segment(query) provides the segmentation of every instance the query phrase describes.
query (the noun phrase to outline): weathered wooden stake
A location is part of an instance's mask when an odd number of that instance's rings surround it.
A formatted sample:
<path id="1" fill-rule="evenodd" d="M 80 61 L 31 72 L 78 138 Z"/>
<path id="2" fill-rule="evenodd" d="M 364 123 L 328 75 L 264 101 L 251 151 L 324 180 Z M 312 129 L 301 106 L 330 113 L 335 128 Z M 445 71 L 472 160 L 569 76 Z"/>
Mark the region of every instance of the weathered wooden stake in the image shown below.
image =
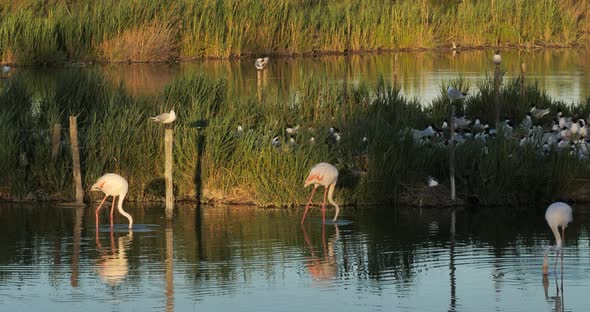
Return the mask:
<path id="1" fill-rule="evenodd" d="M 499 129 L 500 117 L 501 112 L 500 105 L 499 93 L 500 91 L 500 64 L 496 64 L 495 67 L 494 77 L 495 105 L 495 124 L 496 129 Z"/>
<path id="2" fill-rule="evenodd" d="M 81 175 L 80 160 L 78 143 L 77 120 L 77 116 L 69 116 L 70 128 L 70 134 L 71 146 L 73 165 L 73 171 L 75 187 L 75 196 L 77 204 L 83 204 L 83 193 Z"/>
<path id="3" fill-rule="evenodd" d="M 171 125 L 167 123 L 165 131 L 165 174 L 166 196 L 166 215 L 167 219 L 172 219 L 173 217 L 174 202 L 173 185 L 173 129 Z"/>
<path id="4" fill-rule="evenodd" d="M 455 133 L 455 105 L 451 103 L 450 116 L 450 149 L 449 147 L 450 153 L 450 179 L 451 199 L 454 203 L 456 197 L 455 186 L 455 139 L 454 141 Z"/>
<path id="5" fill-rule="evenodd" d="M 525 79 L 526 69 L 526 65 L 525 63 L 521 63 L 521 78 L 520 80 L 521 84 L 520 89 L 521 87 L 521 96 L 524 97 L 525 95 Z"/>
<path id="6" fill-rule="evenodd" d="M 396 52 L 394 56 L 393 75 L 393 88 L 396 89 L 398 88 L 398 67 L 399 69 L 398 55 Z"/>
<path id="7" fill-rule="evenodd" d="M 262 103 L 263 89 L 263 70 L 257 70 L 257 93 L 259 102 Z"/>
<path id="8" fill-rule="evenodd" d="M 59 153 L 60 147 L 61 137 L 60 132 L 61 134 L 61 124 L 57 123 L 55 123 L 53 128 L 52 135 L 52 139 L 51 158 L 54 163 L 57 159 Z"/>

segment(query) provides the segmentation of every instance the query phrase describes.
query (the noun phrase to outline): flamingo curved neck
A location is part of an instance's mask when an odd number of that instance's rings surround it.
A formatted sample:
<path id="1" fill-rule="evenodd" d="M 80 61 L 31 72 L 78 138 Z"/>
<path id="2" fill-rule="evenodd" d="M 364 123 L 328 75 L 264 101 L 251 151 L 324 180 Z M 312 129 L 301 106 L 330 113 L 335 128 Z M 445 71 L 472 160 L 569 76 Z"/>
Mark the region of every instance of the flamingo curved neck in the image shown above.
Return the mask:
<path id="1" fill-rule="evenodd" d="M 337 219 L 339 214 L 339 206 L 333 199 L 333 193 L 335 188 L 335 184 L 337 183 L 334 183 L 330 185 L 328 195 L 328 201 L 334 206 L 336 210 L 334 218 L 333 217 L 333 222 L 336 222 Z"/>
<path id="2" fill-rule="evenodd" d="M 119 196 L 118 205 L 118 209 L 120 213 L 126 217 L 129 221 L 129 228 L 132 228 L 133 223 L 133 219 L 131 215 L 123 210 L 123 201 L 126 195 L 126 193 Z"/>
<path id="3" fill-rule="evenodd" d="M 555 237 L 556 243 L 556 247 L 559 248 L 562 246 L 562 240 L 559 232 L 558 227 L 557 225 L 553 225 L 552 224 L 551 229 Z"/>

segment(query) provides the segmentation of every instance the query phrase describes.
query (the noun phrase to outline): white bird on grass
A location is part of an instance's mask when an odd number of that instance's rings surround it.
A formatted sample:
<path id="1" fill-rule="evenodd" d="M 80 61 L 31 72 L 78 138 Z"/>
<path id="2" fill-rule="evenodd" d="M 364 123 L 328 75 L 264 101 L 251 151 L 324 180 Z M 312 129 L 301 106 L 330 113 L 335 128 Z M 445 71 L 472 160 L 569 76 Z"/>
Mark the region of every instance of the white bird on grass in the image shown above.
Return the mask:
<path id="1" fill-rule="evenodd" d="M 265 58 L 257 58 L 255 61 L 255 66 L 257 70 L 261 70 L 265 68 L 268 63 L 269 59 L 268 57 L 263 57 Z"/>
<path id="2" fill-rule="evenodd" d="M 438 185 L 439 185 L 438 181 L 436 180 L 431 176 L 429 176 L 427 180 L 429 188 L 430 187 L 434 187 Z"/>
<path id="3" fill-rule="evenodd" d="M 572 123 L 570 125 L 569 129 L 572 135 L 574 135 L 574 136 L 578 134 L 579 127 L 578 120 L 576 119 L 572 119 Z"/>
<path id="4" fill-rule="evenodd" d="M 281 146 L 281 142 L 278 136 L 273 138 L 271 143 L 273 147 L 278 148 L 282 147 Z"/>
<path id="5" fill-rule="evenodd" d="M 588 128 L 587 128 L 584 120 L 583 119 L 579 119 L 578 121 L 579 127 L 578 131 L 578 135 L 583 138 L 587 138 L 588 136 Z"/>
<path id="6" fill-rule="evenodd" d="M 463 128 L 468 126 L 471 122 L 472 121 L 468 119 L 464 116 L 460 117 L 454 117 L 455 127 L 456 128 Z"/>
<path id="7" fill-rule="evenodd" d="M 296 134 L 298 131 L 300 127 L 301 126 L 297 125 L 294 127 L 288 126 L 286 129 L 287 134 Z"/>
<path id="8" fill-rule="evenodd" d="M 3 65 L 2 68 L 2 73 L 5 74 L 9 73 L 11 68 L 9 68 L 11 67 L 7 65 Z"/>
<path id="9" fill-rule="evenodd" d="M 451 101 L 456 100 L 460 100 L 464 99 L 467 94 L 467 93 L 462 92 L 450 86 L 448 86 L 447 91 L 447 95 L 448 97 Z"/>
<path id="10" fill-rule="evenodd" d="M 531 114 L 534 118 L 539 119 L 550 113 L 550 109 L 537 109 L 535 105 L 533 105 L 530 111 Z"/>
<path id="11" fill-rule="evenodd" d="M 158 122 L 165 124 L 169 124 L 175 121 L 177 116 L 176 115 L 173 109 L 168 113 L 163 113 L 159 115 L 152 117 L 150 117 L 153 121 Z"/>
<path id="12" fill-rule="evenodd" d="M 544 275 L 547 275 L 549 266 L 548 261 L 548 254 L 550 250 L 556 250 L 556 259 L 554 269 L 554 271 L 557 264 L 557 260 L 561 251 L 562 257 L 562 265 L 563 263 L 563 257 L 562 244 L 565 239 L 565 229 L 569 223 L 573 221 L 572 208 L 568 204 L 561 202 L 555 202 L 548 207 L 545 216 L 545 218 L 554 235 L 556 242 L 556 246 L 550 246 L 545 250 L 544 259 L 542 270 Z M 561 237 L 559 231 L 559 227 L 561 227 Z"/>
<path id="13" fill-rule="evenodd" d="M 563 117 L 561 112 L 559 112 L 557 116 L 558 116 L 559 125 L 560 129 L 564 127 L 570 128 L 569 127 L 571 123 L 571 118 L 567 117 Z"/>
<path id="14" fill-rule="evenodd" d="M 326 195 L 328 200 L 336 209 L 335 215 L 332 221 L 336 223 L 339 213 L 339 206 L 333 199 L 333 194 L 338 178 L 338 171 L 336 167 L 328 163 L 321 162 L 313 166 L 305 181 L 304 186 L 305 188 L 313 183 L 314 186 L 305 209 L 301 222 L 303 224 L 308 210 L 311 204 L 314 193 L 319 186 L 324 186 L 325 188 L 322 206 L 322 223 L 325 223 L 325 209 Z"/>
<path id="15" fill-rule="evenodd" d="M 476 119 L 472 127 L 472 131 L 478 133 L 483 131 L 484 130 L 484 126 L 481 123 L 479 118 L 476 118 Z"/>
<path id="16" fill-rule="evenodd" d="M 428 127 L 422 130 L 418 130 L 414 129 L 412 130 L 413 134 L 415 140 L 418 140 L 424 137 L 432 137 L 436 135 L 437 131 L 435 130 L 434 129 L 433 125 L 429 125 Z M 367 140 L 365 136 L 363 139 L 363 143 L 364 142 Z"/>
<path id="17" fill-rule="evenodd" d="M 528 130 L 529 129 L 532 127 L 532 123 L 531 114 L 529 111 L 521 123 L 521 127 Z"/>

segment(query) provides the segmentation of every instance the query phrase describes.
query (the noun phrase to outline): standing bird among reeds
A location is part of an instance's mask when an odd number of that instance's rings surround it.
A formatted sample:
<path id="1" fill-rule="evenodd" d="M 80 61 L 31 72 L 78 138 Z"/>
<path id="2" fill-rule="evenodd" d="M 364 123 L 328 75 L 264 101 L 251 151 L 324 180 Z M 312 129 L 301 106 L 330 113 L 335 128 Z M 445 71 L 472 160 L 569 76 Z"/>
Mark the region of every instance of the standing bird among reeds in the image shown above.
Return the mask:
<path id="1" fill-rule="evenodd" d="M 527 130 L 529 130 L 532 126 L 533 122 L 532 124 L 531 114 L 532 113 L 528 112 L 525 117 L 522 121 L 521 123 L 521 127 Z"/>
<path id="2" fill-rule="evenodd" d="M 268 57 L 263 57 L 265 58 L 257 58 L 255 61 L 255 66 L 257 70 L 261 70 L 265 68 L 268 63 L 269 59 Z"/>
<path id="3" fill-rule="evenodd" d="M 301 222 L 303 224 L 307 213 L 312 201 L 313 196 L 316 190 L 320 186 L 324 186 L 325 188 L 322 206 L 322 223 L 325 223 L 325 210 L 326 196 L 330 203 L 334 206 L 336 210 L 335 215 L 332 221 L 336 222 L 339 212 L 339 206 L 333 199 L 333 194 L 338 178 L 338 171 L 336 167 L 328 163 L 321 162 L 313 166 L 305 181 L 304 186 L 305 188 L 312 184 L 313 184 L 313 189 L 305 209 Z"/>
<path id="4" fill-rule="evenodd" d="M 530 112 L 534 118 L 539 119 L 550 113 L 550 109 L 537 109 L 535 105 L 534 104 L 531 108 Z"/>
<path id="5" fill-rule="evenodd" d="M 3 74 L 7 74 L 9 73 L 11 68 L 9 68 L 11 67 L 7 65 L 3 65 L 2 68 L 2 72 Z"/>
<path id="6" fill-rule="evenodd" d="M 447 91 L 447 95 L 448 97 L 451 101 L 456 100 L 460 100 L 465 99 L 465 95 L 466 97 L 467 93 L 462 92 L 450 86 L 448 86 Z"/>
<path id="7" fill-rule="evenodd" d="M 129 227 L 131 230 L 133 223 L 133 219 L 131 215 L 123 210 L 122 204 L 124 199 L 127 194 L 128 190 L 128 183 L 126 179 L 121 176 L 117 174 L 111 173 L 107 173 L 97 180 L 97 182 L 92 186 L 91 191 L 101 191 L 106 195 L 96 209 L 95 213 L 96 217 L 96 227 L 98 230 L 98 212 L 108 196 L 112 196 L 113 197 L 111 210 L 110 214 L 111 228 L 113 225 L 113 212 L 115 204 L 115 197 L 119 195 L 118 204 L 118 208 L 119 212 L 129 220 Z"/>
<path id="8" fill-rule="evenodd" d="M 168 113 L 163 113 L 161 114 L 150 118 L 156 122 L 159 122 L 165 124 L 169 124 L 175 121 L 177 116 L 176 115 L 173 109 Z"/>
<path id="9" fill-rule="evenodd" d="M 562 243 L 565 239 L 565 229 L 569 223 L 573 221 L 572 208 L 568 204 L 561 202 L 555 202 L 548 207 L 545 216 L 547 222 L 553 233 L 556 240 L 556 245 L 547 247 L 544 256 L 544 260 L 542 270 L 544 275 L 547 274 L 549 265 L 548 262 L 548 254 L 550 250 L 556 250 L 556 257 L 555 266 L 556 266 L 560 251 L 562 256 L 562 265 L 563 263 L 563 258 Z M 559 227 L 561 227 L 561 237 L 559 231 Z"/>

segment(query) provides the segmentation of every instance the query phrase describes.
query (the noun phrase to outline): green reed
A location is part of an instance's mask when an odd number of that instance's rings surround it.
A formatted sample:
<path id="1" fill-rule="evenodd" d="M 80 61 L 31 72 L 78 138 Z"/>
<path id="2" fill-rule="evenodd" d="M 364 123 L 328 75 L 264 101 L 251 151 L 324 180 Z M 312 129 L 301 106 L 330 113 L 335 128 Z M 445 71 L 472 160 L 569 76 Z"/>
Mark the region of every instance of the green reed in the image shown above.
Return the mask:
<path id="1" fill-rule="evenodd" d="M 283 55 L 298 55 L 314 53 L 434 48 L 450 48 L 453 41 L 463 47 L 498 45 L 530 47 L 561 46 L 575 46 L 584 42 L 584 35 L 590 27 L 589 16 L 590 5 L 586 1 L 568 0 L 512 1 L 508 0 L 432 1 L 345 0 L 301 1 L 288 0 L 272 1 L 239 1 L 221 0 L 189 1 L 177 0 L 164 3 L 151 0 L 129 1 L 55 2 L 41 3 L 30 0 L 24 0 L 0 9 L 0 46 L 3 62 L 26 64 L 43 64 L 67 61 L 163 61 L 171 59 L 224 58 L 266 54 Z"/>

